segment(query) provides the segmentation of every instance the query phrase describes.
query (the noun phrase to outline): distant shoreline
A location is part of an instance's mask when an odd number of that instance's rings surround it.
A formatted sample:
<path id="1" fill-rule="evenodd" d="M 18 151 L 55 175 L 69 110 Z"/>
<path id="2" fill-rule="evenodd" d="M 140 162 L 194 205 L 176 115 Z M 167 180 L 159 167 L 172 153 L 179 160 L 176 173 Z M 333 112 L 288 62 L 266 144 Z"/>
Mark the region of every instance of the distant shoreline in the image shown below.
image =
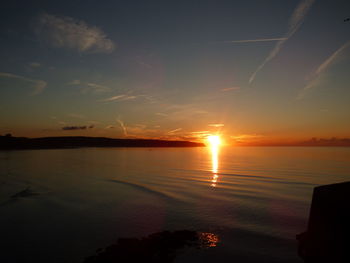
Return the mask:
<path id="1" fill-rule="evenodd" d="M 101 147 L 105 148 L 120 147 L 186 147 L 204 147 L 204 143 L 199 143 L 187 141 L 174 141 L 164 140 L 142 139 L 117 139 L 101 137 L 68 136 L 58 137 L 52 137 L 30 138 L 22 137 L 0 136 L 0 150 L 13 150 L 36 149 L 69 149 L 91 147 Z"/>
<path id="2" fill-rule="evenodd" d="M 257 144 L 255 145 L 236 145 L 232 147 L 293 147 L 297 148 L 298 147 L 302 148 L 305 147 L 309 148 L 310 147 L 321 148 L 325 148 L 330 147 L 330 148 L 334 147 L 341 148 L 346 148 L 350 147 L 350 145 L 313 145 L 294 144 Z"/>

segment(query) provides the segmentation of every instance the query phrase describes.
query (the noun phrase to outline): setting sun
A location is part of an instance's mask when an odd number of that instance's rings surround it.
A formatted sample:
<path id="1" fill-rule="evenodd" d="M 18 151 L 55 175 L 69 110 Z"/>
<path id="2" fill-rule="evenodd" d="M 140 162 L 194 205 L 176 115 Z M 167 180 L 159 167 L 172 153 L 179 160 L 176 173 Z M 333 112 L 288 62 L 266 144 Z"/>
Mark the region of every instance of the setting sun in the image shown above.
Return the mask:
<path id="1" fill-rule="evenodd" d="M 207 137 L 207 141 L 208 141 L 211 147 L 216 147 L 221 144 L 221 141 L 220 136 L 214 135 L 209 136 Z"/>

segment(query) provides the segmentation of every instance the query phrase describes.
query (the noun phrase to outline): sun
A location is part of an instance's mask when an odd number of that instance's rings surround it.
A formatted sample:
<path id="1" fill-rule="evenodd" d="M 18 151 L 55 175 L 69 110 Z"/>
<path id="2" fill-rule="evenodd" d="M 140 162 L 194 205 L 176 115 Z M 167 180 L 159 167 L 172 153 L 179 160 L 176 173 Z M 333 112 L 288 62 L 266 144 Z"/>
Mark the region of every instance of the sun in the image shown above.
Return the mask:
<path id="1" fill-rule="evenodd" d="M 221 141 L 220 136 L 216 135 L 211 135 L 207 137 L 207 141 L 208 141 L 211 147 L 216 147 L 220 145 L 221 143 Z"/>

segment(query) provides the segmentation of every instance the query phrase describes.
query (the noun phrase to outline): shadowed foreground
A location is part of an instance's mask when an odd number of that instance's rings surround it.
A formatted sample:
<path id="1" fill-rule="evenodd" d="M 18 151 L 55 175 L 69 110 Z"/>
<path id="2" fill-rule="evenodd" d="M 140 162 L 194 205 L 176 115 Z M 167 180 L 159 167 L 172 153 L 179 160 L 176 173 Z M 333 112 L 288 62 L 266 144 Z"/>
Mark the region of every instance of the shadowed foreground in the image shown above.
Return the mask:
<path id="1" fill-rule="evenodd" d="M 155 233 L 143 238 L 121 238 L 114 244 L 103 249 L 98 249 L 96 255 L 88 257 L 84 261 L 84 263 L 94 263 L 137 262 L 158 262 L 169 263 L 174 261 L 178 252 L 185 247 L 192 247 L 200 249 L 203 248 L 215 247 L 218 241 L 218 237 L 211 233 L 205 233 L 187 230 L 181 230 L 172 232 L 166 231 Z"/>
<path id="2" fill-rule="evenodd" d="M 350 220 L 349 204 L 350 182 L 344 182 L 335 184 L 319 186 L 314 189 L 307 231 L 296 236 L 299 242 L 298 254 L 307 263 L 334 262 L 350 262 L 350 256 L 349 251 L 350 245 L 350 228 L 349 224 Z"/>

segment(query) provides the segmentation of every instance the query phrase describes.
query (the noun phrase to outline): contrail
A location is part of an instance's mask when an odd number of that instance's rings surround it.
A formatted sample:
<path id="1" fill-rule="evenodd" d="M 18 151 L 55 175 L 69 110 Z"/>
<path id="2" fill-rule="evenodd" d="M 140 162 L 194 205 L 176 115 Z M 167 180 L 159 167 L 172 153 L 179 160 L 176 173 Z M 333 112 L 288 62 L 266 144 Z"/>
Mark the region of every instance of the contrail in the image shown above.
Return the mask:
<path id="1" fill-rule="evenodd" d="M 350 41 L 348 41 L 344 44 L 333 53 L 320 65 L 318 67 L 314 73 L 314 77 L 313 78 L 299 93 L 297 97 L 297 99 L 303 99 L 307 91 L 315 86 L 317 83 L 319 76 L 338 60 L 341 58 L 340 55 L 344 50 L 350 47 Z"/>
<path id="2" fill-rule="evenodd" d="M 211 42 L 211 44 L 215 44 L 228 43 L 246 43 L 263 42 L 267 42 L 278 41 L 285 40 L 288 38 L 284 37 L 282 38 L 273 38 L 257 39 L 241 40 L 233 40 L 225 41 Z"/>
<path id="3" fill-rule="evenodd" d="M 295 32 L 299 29 L 303 22 L 305 17 L 307 14 L 309 10 L 315 1 L 316 0 L 302 0 L 294 10 L 289 20 L 289 27 L 285 38 L 283 38 L 277 42 L 275 46 L 271 51 L 269 54 L 253 73 L 249 79 L 249 83 L 253 82 L 255 78 L 257 73 L 270 61 L 279 53 L 284 44 L 289 38 L 293 36 Z"/>

